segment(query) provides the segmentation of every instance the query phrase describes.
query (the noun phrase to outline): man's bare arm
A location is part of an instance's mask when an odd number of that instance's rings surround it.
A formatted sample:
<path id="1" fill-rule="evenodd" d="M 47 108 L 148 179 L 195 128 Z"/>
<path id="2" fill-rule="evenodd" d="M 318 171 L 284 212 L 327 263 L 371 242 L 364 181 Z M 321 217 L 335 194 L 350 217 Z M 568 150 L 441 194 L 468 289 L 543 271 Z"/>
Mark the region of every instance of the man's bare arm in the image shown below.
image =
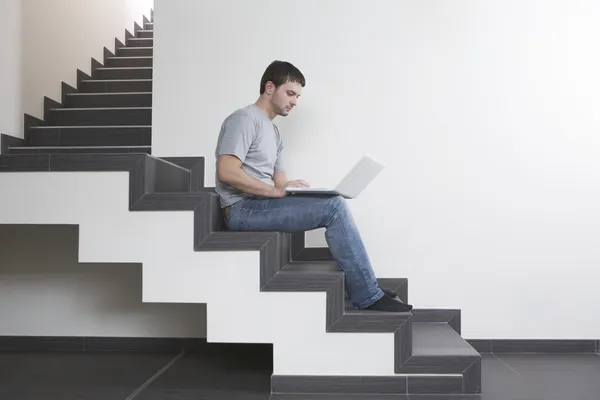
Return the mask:
<path id="1" fill-rule="evenodd" d="M 286 172 L 281 171 L 274 174 L 274 183 L 276 188 L 284 189 L 287 185 L 289 181 L 285 173 Z"/>
<path id="2" fill-rule="evenodd" d="M 231 155 L 222 155 L 218 157 L 217 168 L 217 177 L 222 182 L 232 186 L 241 191 L 252 195 L 277 198 L 284 197 L 286 193 L 284 188 L 275 187 L 250 176 L 241 167 L 242 163 L 240 159 Z"/>

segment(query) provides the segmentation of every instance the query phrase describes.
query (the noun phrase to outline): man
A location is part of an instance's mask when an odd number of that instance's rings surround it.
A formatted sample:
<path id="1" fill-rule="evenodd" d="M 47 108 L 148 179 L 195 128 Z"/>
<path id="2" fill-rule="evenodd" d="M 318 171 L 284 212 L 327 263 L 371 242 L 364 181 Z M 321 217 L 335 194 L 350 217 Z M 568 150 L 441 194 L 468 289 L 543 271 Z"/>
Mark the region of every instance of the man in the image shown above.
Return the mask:
<path id="1" fill-rule="evenodd" d="M 226 118 L 221 127 L 216 148 L 216 191 L 220 197 L 223 213 L 228 229 L 234 231 L 274 231 L 293 232 L 306 231 L 324 227 L 326 240 L 333 256 L 345 274 L 346 289 L 355 308 L 381 311 L 404 312 L 411 310 L 412 306 L 402 303 L 394 292 L 381 289 L 378 284 L 364 245 L 345 199 L 338 197 L 286 196 L 286 187 L 309 186 L 304 180 L 288 180 L 284 169 L 282 156 L 283 144 L 278 127 L 272 122 L 276 116 L 287 116 L 296 105 L 306 79 L 297 68 L 288 62 L 274 61 L 265 70 L 260 83 L 260 96 L 256 102 L 234 112 Z"/>

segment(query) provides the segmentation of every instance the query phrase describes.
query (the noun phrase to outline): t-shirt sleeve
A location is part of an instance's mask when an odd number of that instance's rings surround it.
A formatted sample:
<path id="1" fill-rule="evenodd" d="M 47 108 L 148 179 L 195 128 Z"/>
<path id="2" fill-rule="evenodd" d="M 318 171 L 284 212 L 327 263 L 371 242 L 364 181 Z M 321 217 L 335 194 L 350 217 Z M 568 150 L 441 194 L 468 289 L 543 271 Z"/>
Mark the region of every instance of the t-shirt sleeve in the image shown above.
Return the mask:
<path id="1" fill-rule="evenodd" d="M 283 142 L 280 137 L 278 129 L 276 127 L 279 140 L 277 155 L 274 167 L 274 173 L 282 172 L 285 170 L 283 164 Z"/>
<path id="2" fill-rule="evenodd" d="M 256 129 L 254 121 L 251 117 L 243 114 L 235 115 L 226 120 L 223 125 L 223 134 L 217 150 L 217 156 L 224 155 L 233 155 L 240 159 L 244 163 L 247 154 L 256 136 Z"/>

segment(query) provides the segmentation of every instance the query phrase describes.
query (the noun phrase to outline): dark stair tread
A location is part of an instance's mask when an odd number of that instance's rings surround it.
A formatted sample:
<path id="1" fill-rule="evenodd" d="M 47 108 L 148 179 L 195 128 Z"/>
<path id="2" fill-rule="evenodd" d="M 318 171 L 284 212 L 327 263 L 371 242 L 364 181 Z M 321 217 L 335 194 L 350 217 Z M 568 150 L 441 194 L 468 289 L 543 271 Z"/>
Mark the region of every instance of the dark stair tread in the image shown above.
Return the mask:
<path id="1" fill-rule="evenodd" d="M 109 106 L 104 105 L 99 107 L 84 107 L 62 108 L 55 108 L 51 109 L 47 121 L 49 125 L 85 125 L 89 126 L 122 125 L 151 125 L 152 111 L 152 106 L 131 106 L 125 105 L 121 107 Z"/>
<path id="2" fill-rule="evenodd" d="M 152 67 L 143 67 L 139 66 L 141 67 L 100 67 L 95 69 L 96 71 L 113 70 L 151 70 L 154 68 Z M 144 58 L 150 58 L 148 57 L 141 57 Z"/>
<path id="3" fill-rule="evenodd" d="M 186 199 L 190 200 L 194 199 L 199 200 L 204 200 L 212 194 L 211 192 L 201 191 L 196 192 L 180 192 L 158 193 L 152 193 L 153 198 L 175 199 L 179 198 L 180 199 Z M 168 162 L 167 163 L 179 168 L 186 169 L 176 165 L 172 164 Z"/>
<path id="4" fill-rule="evenodd" d="M 169 165 L 174 168 L 181 170 L 187 171 L 191 171 L 189 169 L 175 163 L 164 158 L 155 156 L 153 155 L 149 155 L 149 157 L 158 161 L 162 164 L 165 165 Z M 161 193 L 167 195 L 171 195 L 176 194 L 174 195 L 185 193 L 183 194 L 188 194 L 188 192 L 171 192 L 167 193 Z"/>
<path id="5" fill-rule="evenodd" d="M 137 49 L 137 50 L 144 49 L 153 49 L 153 47 L 151 46 L 138 47 L 132 46 L 133 47 L 123 46 L 125 47 L 121 47 L 117 48 L 120 50 Z M 151 38 L 144 38 L 144 40 L 151 40 Z"/>
<path id="6" fill-rule="evenodd" d="M 108 57 L 106 58 L 107 62 L 109 60 L 128 59 L 153 59 L 153 57 L 151 56 L 115 56 L 113 57 Z M 115 67 L 113 68 L 117 68 L 119 67 Z"/>
<path id="7" fill-rule="evenodd" d="M 89 125 L 91 126 L 83 125 L 46 125 L 42 126 L 36 126 L 28 128 L 31 130 L 35 130 L 40 129 L 38 130 L 66 129 L 113 129 L 117 128 L 122 129 L 132 129 L 147 128 L 151 128 L 151 125 Z"/>
<path id="8" fill-rule="evenodd" d="M 83 92 L 81 93 L 70 93 L 66 95 L 69 96 L 116 96 L 123 95 L 127 96 L 132 95 L 138 95 L 142 94 L 146 95 L 150 95 L 153 93 L 151 92 L 119 92 L 97 93 L 89 93 Z M 117 69 L 122 69 L 120 68 L 114 68 Z"/>
<path id="9" fill-rule="evenodd" d="M 101 94 L 99 93 L 122 92 L 152 92 L 153 80 L 151 79 L 142 79 L 138 78 L 134 79 L 99 79 L 82 80 L 80 86 L 80 92 Z"/>
<path id="10" fill-rule="evenodd" d="M 87 79 L 81 81 L 82 83 L 91 82 L 152 82 L 152 79 Z"/>
<path id="11" fill-rule="evenodd" d="M 144 107 L 105 107 L 83 108 L 54 108 L 50 110 L 60 112 L 81 111 L 90 111 L 92 112 L 108 110 L 116 110 L 120 111 L 127 110 L 151 110 L 153 107 L 142 106 Z"/>
<path id="12" fill-rule="evenodd" d="M 342 272 L 335 261 L 330 261 L 322 262 L 318 261 L 306 262 L 293 261 L 284 267 L 283 271 L 287 272 L 304 273 L 320 273 L 329 274 L 334 273 L 338 274 Z"/>
<path id="13" fill-rule="evenodd" d="M 200 192 L 188 192 L 156 193 L 145 194 L 137 203 L 133 205 L 132 209 L 136 211 L 190 211 L 194 210 L 209 197 L 212 193 L 199 191 Z"/>
<path id="14" fill-rule="evenodd" d="M 64 107 L 69 109 L 76 108 L 84 108 L 88 109 L 93 108 L 97 109 L 110 107 L 115 108 L 138 107 L 151 107 L 153 95 L 151 91 L 134 91 L 130 92 L 122 91 L 117 91 L 113 92 L 105 92 L 101 93 L 89 92 L 75 93 L 67 94 Z"/>
<path id="15" fill-rule="evenodd" d="M 378 311 L 359 309 L 354 308 L 351 303 L 347 302 L 345 307 L 344 314 L 349 315 L 362 315 L 388 317 L 393 316 L 397 317 L 401 319 L 408 319 L 412 317 L 412 312 L 398 312 Z"/>
<path id="16" fill-rule="evenodd" d="M 368 310 L 366 310 L 356 309 L 348 298 L 345 298 L 345 303 L 344 305 L 345 309 L 345 313 L 350 314 L 356 314 L 367 313 L 371 314 L 376 311 Z M 412 316 L 411 312 L 402 313 L 392 312 L 387 312 L 377 311 L 378 314 L 392 314 L 397 315 L 395 314 L 403 315 Z"/>
<path id="17" fill-rule="evenodd" d="M 338 266 L 336 261 L 292 261 L 283 268 L 281 272 L 315 274 L 341 274 L 342 272 Z M 378 280 L 381 287 L 382 287 L 394 290 L 400 286 L 405 286 L 407 279 L 405 278 L 379 278 Z"/>
<path id="18" fill-rule="evenodd" d="M 421 322 L 412 324 L 412 346 L 413 344 L 412 356 L 441 356 L 478 357 L 481 355 L 451 327 L 445 323 L 434 323 Z"/>
<path id="19" fill-rule="evenodd" d="M 61 146 L 43 146 L 37 145 L 39 146 L 10 146 L 9 149 L 101 149 L 124 148 L 149 148 L 152 146 L 142 145 L 127 145 L 117 146 L 119 145 L 111 146 L 67 146 L 69 145 Z"/>
<path id="20" fill-rule="evenodd" d="M 294 271 L 310 273 L 339 273 L 342 271 L 338 266 L 336 261 L 328 260 L 319 260 L 317 261 L 293 261 L 284 267 L 282 271 Z M 393 290 L 399 286 L 406 285 L 407 279 L 405 278 L 378 278 L 381 287 L 387 288 Z"/>
<path id="21" fill-rule="evenodd" d="M 95 154 L 149 154 L 151 151 L 151 146 L 137 145 L 111 146 L 66 146 L 23 146 L 19 147 L 13 146 L 9 147 L 8 152 L 11 155 L 38 155 L 61 154 L 65 155 L 70 154 L 86 154 L 90 155 Z"/>
<path id="22" fill-rule="evenodd" d="M 106 59 L 105 67 L 115 68 L 126 67 L 153 67 L 154 61 L 152 56 L 120 56 L 118 57 L 110 57 Z M 93 77 L 97 79 L 100 77 Z"/>
<path id="23" fill-rule="evenodd" d="M 147 163 L 152 163 L 157 168 L 161 168 L 162 178 L 166 177 L 164 172 L 177 172 L 180 177 L 186 176 L 187 182 L 178 182 L 171 180 L 169 184 L 169 190 L 159 190 L 151 189 L 147 193 L 180 193 L 188 190 L 189 175 L 190 171 L 180 166 L 147 153 L 134 153 L 122 154 L 77 152 L 79 153 L 59 154 L 42 153 L 32 154 L 0 154 L 0 172 L 55 171 L 129 171 L 143 160 Z M 173 184 L 183 183 L 180 187 L 174 187 Z"/>
<path id="24" fill-rule="evenodd" d="M 238 250 L 260 250 L 265 244 L 267 242 L 277 234 L 276 232 L 243 232 L 221 231 L 212 232 L 201 244 L 199 250 L 202 251 L 218 250 L 225 251 L 229 250 L 233 251 Z"/>

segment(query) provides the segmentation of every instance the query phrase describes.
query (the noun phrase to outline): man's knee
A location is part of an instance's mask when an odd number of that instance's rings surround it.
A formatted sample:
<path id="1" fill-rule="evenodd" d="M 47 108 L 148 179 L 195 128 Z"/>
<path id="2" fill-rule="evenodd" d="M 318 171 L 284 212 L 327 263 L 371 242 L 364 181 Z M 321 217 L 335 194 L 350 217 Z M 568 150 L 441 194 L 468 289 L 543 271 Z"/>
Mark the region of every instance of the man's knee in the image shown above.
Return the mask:
<path id="1" fill-rule="evenodd" d="M 344 206 L 346 201 L 345 200 L 342 196 L 338 195 L 330 198 L 330 201 L 334 206 L 339 207 Z"/>
<path id="2" fill-rule="evenodd" d="M 347 213 L 349 210 L 348 205 L 346 199 L 341 196 L 335 196 L 331 198 L 330 197 L 329 203 L 330 201 L 331 206 L 335 212 L 340 213 Z"/>

